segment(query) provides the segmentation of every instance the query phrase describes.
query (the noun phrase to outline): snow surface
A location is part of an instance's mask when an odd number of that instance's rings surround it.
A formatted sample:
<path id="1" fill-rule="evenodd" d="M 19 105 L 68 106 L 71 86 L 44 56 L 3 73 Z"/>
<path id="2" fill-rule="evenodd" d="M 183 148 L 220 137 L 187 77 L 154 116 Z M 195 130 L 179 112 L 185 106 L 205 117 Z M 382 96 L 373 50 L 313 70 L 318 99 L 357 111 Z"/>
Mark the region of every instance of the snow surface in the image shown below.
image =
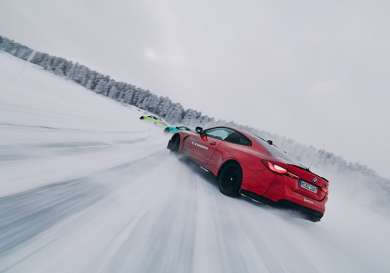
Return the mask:
<path id="1" fill-rule="evenodd" d="M 35 66 L 0 52 L 0 200 L 0 272 L 196 272 L 269 272 L 273 273 L 358 272 L 390 272 L 389 216 L 375 213 L 362 199 L 354 199 L 346 184 L 353 188 L 354 181 L 332 182 L 327 214 L 320 223 L 312 223 L 302 219 L 292 212 L 253 203 L 243 199 L 232 199 L 220 194 L 214 180 L 204 175 L 194 166 L 184 162 L 171 154 L 165 149 L 167 137 L 157 128 L 138 119 L 140 111 L 113 101 L 39 69 Z M 341 179 L 342 175 L 331 174 Z M 359 196 L 364 195 L 359 187 Z"/>

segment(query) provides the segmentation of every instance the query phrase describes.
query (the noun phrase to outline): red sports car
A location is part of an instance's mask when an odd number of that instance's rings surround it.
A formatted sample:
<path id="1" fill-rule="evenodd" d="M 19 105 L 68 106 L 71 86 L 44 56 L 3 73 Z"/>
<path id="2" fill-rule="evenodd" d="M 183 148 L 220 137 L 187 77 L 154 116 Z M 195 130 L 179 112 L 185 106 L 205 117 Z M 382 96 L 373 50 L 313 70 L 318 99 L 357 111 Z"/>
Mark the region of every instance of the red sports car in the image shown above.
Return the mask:
<path id="1" fill-rule="evenodd" d="M 287 203 L 302 210 L 313 221 L 320 221 L 325 211 L 325 207 L 328 197 L 328 180 L 312 172 L 307 168 L 289 158 L 285 153 L 281 151 L 270 141 L 249 133 L 226 127 L 215 127 L 204 130 L 200 127 L 196 127 L 196 132 L 186 131 L 179 132 L 173 135 L 168 144 L 167 149 L 185 155 L 200 165 L 202 169 L 206 170 L 217 177 L 220 191 L 229 196 L 236 196 L 242 194 L 254 199 L 263 198 L 276 202 Z"/>

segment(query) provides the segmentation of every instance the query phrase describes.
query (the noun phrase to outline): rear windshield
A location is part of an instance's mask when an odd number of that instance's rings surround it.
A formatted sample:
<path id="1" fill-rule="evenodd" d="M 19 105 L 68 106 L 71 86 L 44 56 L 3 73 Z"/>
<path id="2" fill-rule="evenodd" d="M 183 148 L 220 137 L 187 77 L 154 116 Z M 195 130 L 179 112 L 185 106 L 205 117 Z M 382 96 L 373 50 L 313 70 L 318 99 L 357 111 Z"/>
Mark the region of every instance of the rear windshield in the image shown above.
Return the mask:
<path id="1" fill-rule="evenodd" d="M 259 136 L 256 136 L 256 138 L 262 146 L 266 148 L 271 154 L 271 155 L 277 159 L 287 163 L 294 164 L 294 160 L 289 157 L 286 152 L 281 151 L 278 147 L 273 144 L 269 144 L 265 139 Z"/>
<path id="2" fill-rule="evenodd" d="M 258 141 L 263 147 L 267 149 L 274 158 L 281 161 L 282 162 L 289 164 L 295 165 L 301 167 L 301 168 L 309 170 L 310 169 L 298 161 L 293 159 L 289 156 L 288 157 L 287 153 L 281 150 L 276 146 L 274 144 L 270 144 L 263 138 L 259 136 L 255 136 Z"/>

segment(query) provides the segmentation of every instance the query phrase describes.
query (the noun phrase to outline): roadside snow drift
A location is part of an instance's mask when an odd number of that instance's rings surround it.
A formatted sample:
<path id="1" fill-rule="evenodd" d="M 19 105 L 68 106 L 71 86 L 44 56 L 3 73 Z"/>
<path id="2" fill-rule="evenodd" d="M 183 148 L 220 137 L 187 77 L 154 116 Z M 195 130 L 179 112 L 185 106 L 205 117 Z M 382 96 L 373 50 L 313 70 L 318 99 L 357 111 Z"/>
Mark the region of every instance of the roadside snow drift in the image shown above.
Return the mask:
<path id="1" fill-rule="evenodd" d="M 229 198 L 220 194 L 213 180 L 171 154 L 165 149 L 167 138 L 160 129 L 139 120 L 140 111 L 88 91 L 77 85 L 42 71 L 33 65 L 19 60 L 0 52 L 0 210 L 0 272 L 111 272 L 270 272 L 274 273 L 355 272 L 390 272 L 389 216 L 378 214 L 361 198 L 354 195 L 364 196 L 363 188 L 359 186 L 359 192 L 353 192 L 354 181 L 331 181 L 331 191 L 327 214 L 320 223 L 312 223 L 302 219 L 292 212 L 252 203 L 246 200 Z M 332 177 L 343 179 L 341 175 L 332 173 Z"/>

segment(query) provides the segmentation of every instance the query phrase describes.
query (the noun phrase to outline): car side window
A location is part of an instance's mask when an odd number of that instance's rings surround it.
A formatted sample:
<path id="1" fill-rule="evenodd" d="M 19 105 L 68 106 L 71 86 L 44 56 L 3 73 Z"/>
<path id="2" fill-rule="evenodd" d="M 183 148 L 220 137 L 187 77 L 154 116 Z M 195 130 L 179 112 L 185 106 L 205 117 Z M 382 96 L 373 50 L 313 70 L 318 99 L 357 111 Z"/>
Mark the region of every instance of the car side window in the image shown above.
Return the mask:
<path id="1" fill-rule="evenodd" d="M 221 140 L 225 140 L 233 131 L 226 128 L 212 128 L 204 131 L 204 133 L 208 136 Z"/>
<path id="2" fill-rule="evenodd" d="M 242 145 L 249 146 L 251 145 L 251 141 L 248 138 L 241 134 L 237 132 L 233 132 L 224 140 L 231 143 Z"/>

